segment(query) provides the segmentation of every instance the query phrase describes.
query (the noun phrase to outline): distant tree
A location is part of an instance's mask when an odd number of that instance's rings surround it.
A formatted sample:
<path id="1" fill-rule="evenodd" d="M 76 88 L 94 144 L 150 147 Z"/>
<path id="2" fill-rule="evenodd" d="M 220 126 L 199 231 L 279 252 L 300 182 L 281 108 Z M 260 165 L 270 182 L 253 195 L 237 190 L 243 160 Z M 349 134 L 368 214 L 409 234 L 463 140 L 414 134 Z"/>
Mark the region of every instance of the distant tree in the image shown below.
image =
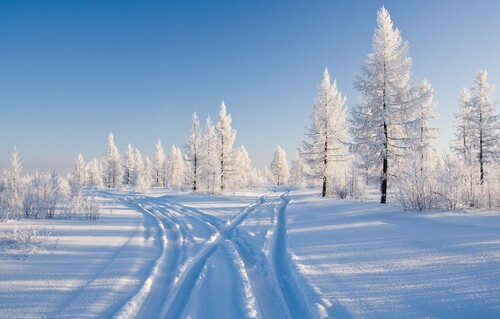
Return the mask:
<path id="1" fill-rule="evenodd" d="M 280 186 L 287 183 L 290 175 L 290 173 L 285 151 L 279 146 L 278 147 L 271 163 L 271 171 L 275 182 L 277 186 Z"/>
<path id="2" fill-rule="evenodd" d="M 251 160 L 249 154 L 244 146 L 242 146 L 235 150 L 235 162 L 234 166 L 235 170 L 234 179 L 234 186 L 238 188 L 245 188 L 249 185 L 252 180 L 253 168 L 252 170 Z"/>
<path id="3" fill-rule="evenodd" d="M 201 157 L 202 159 L 200 167 L 201 176 L 203 177 L 205 188 L 208 192 L 215 193 L 217 189 L 220 189 L 220 155 L 218 139 L 216 130 L 211 120 L 210 116 L 208 116 L 206 122 L 205 128 L 202 140 L 202 153 Z"/>
<path id="4" fill-rule="evenodd" d="M 153 183 L 153 177 L 156 177 L 156 170 L 153 169 L 153 165 L 149 157 L 150 156 L 146 156 L 144 160 L 144 172 L 145 170 L 144 178 L 144 185 L 145 183 L 147 189 L 149 189 Z"/>
<path id="5" fill-rule="evenodd" d="M 108 136 L 108 140 L 107 147 L 104 158 L 104 162 L 105 166 L 104 168 L 105 172 L 105 186 L 109 188 L 116 188 L 120 183 L 120 178 L 122 174 L 121 161 L 119 152 L 117 148 L 114 143 L 114 138 L 112 133 L 110 132 Z"/>
<path id="6" fill-rule="evenodd" d="M 170 187 L 179 189 L 183 186 L 184 180 L 185 165 L 183 157 L 181 152 L 179 148 L 173 145 L 167 161 L 168 177 L 168 184 Z"/>
<path id="7" fill-rule="evenodd" d="M 16 147 L 14 147 L 11 156 L 10 163 L 7 170 L 7 176 L 8 176 L 6 197 L 7 197 L 4 204 L 9 212 L 17 212 L 21 209 L 22 205 L 22 181 L 21 179 L 22 165 L 20 157 Z"/>
<path id="8" fill-rule="evenodd" d="M 345 173 L 346 161 L 348 157 L 348 148 L 349 136 L 345 108 L 346 98 L 338 91 L 336 81 L 331 83 L 330 75 L 326 67 L 323 73 L 323 79 L 319 87 L 318 94 L 310 113 L 311 123 L 307 133 L 307 139 L 303 144 L 301 154 L 305 162 L 309 168 L 309 174 L 314 181 L 319 181 L 322 186 L 322 196 L 325 197 L 328 189 L 333 189 L 334 184 L 338 184 Z"/>
<path id="9" fill-rule="evenodd" d="M 72 178 L 72 186 L 75 192 L 79 192 L 82 190 L 86 183 L 87 179 L 84 159 L 81 153 L 80 153 L 76 159 L 74 172 Z"/>
<path id="10" fill-rule="evenodd" d="M 425 101 L 428 96 L 420 89 L 420 84 L 410 81 L 410 77 L 412 61 L 408 54 L 408 43 L 403 41 L 399 30 L 393 28 L 393 24 L 389 14 L 383 6 L 377 15 L 377 27 L 374 33 L 373 42 L 373 53 L 369 54 L 361 70 L 361 74 L 356 76 L 355 87 L 362 95 L 360 103 L 353 108 L 351 126 L 356 151 L 361 155 L 359 165 L 370 175 L 377 178 L 380 183 L 381 203 L 386 203 L 388 184 L 398 173 L 399 163 L 402 158 L 409 155 L 416 139 L 410 130 L 415 126 L 416 114 L 420 109 L 419 105 Z"/>
<path id="11" fill-rule="evenodd" d="M 298 187 L 305 187 L 307 184 L 306 180 L 307 172 L 307 167 L 304 161 L 302 156 L 297 151 L 297 153 L 293 159 L 292 158 L 292 163 L 290 173 L 290 181 L 291 185 Z"/>
<path id="12" fill-rule="evenodd" d="M 102 179 L 102 171 L 100 162 L 96 159 L 94 159 L 88 163 L 86 167 L 86 169 L 88 177 L 88 186 L 90 187 L 94 187 L 99 188 L 103 186 Z"/>
<path id="13" fill-rule="evenodd" d="M 134 164 L 135 164 L 132 176 L 132 183 L 136 191 L 143 192 L 147 190 L 148 186 L 147 181 L 149 178 L 148 176 L 150 173 L 146 171 L 143 157 L 141 152 L 137 149 L 135 149 L 134 156 Z"/>
<path id="14" fill-rule="evenodd" d="M 196 111 L 192 117 L 192 125 L 190 135 L 188 140 L 186 144 L 186 161 L 189 166 L 189 178 L 191 182 L 191 188 L 193 192 L 197 191 L 199 187 L 200 162 L 201 158 L 202 144 L 202 137 L 200 131 L 200 125 Z"/>
<path id="15" fill-rule="evenodd" d="M 236 136 L 236 131 L 231 127 L 232 117 L 227 113 L 226 104 L 222 101 L 220 106 L 220 110 L 216 127 L 219 144 L 220 177 L 220 189 L 222 193 L 228 187 L 235 172 L 233 167 L 234 163 L 234 155 L 233 146 Z"/>
<path id="16" fill-rule="evenodd" d="M 135 154 L 133 149 L 131 145 L 129 143 L 125 154 L 125 161 L 123 169 L 124 173 L 123 174 L 123 184 L 127 186 L 131 186 L 133 182 L 133 178 L 135 167 Z"/>
<path id="17" fill-rule="evenodd" d="M 165 186 L 164 176 L 165 164 L 165 155 L 163 147 L 160 140 L 158 138 L 156 145 L 156 150 L 154 160 L 154 170 L 153 174 L 154 178 L 154 184 L 156 187 Z"/>

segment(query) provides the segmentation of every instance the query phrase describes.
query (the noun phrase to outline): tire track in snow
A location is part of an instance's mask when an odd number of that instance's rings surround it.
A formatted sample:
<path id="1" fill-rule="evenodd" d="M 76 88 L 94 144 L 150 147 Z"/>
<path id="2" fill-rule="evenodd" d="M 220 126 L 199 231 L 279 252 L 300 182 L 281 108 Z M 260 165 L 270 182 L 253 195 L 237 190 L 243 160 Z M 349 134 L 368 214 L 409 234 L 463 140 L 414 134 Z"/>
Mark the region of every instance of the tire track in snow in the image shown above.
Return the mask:
<path id="1" fill-rule="evenodd" d="M 250 317 L 275 318 L 291 318 L 289 310 L 281 292 L 272 267 L 263 250 L 255 245 L 254 240 L 247 232 L 236 227 L 235 226 L 231 233 L 225 236 L 225 245 L 229 252 L 232 252 L 233 262 L 240 276 L 245 299 L 241 301 Z M 225 223 L 214 221 L 214 217 L 198 209 L 176 203 L 175 206 L 181 208 L 183 212 L 194 218 L 200 219 L 216 227 Z M 251 211 L 252 213 L 260 209 L 272 210 L 272 220 L 274 223 L 274 211 L 277 204 L 274 198 L 271 202 L 267 202 L 265 196 L 259 196 L 258 201 L 258 205 Z M 236 216 L 235 220 L 239 218 L 237 226 L 243 224 L 247 219 L 250 212 L 248 214 Z"/>
<path id="2" fill-rule="evenodd" d="M 125 198 L 124 201 L 129 206 L 133 207 L 143 213 L 145 217 L 153 223 L 159 232 L 155 238 L 155 242 L 159 241 L 161 252 L 154 264 L 147 278 L 137 292 L 114 314 L 113 318 L 156 318 L 161 311 L 167 299 L 169 289 L 172 285 L 176 275 L 179 270 L 183 252 L 181 244 L 182 236 L 178 228 L 178 224 L 173 223 L 168 217 L 149 207 L 143 207 L 148 206 L 146 200 L 139 197 L 133 198 Z"/>
<path id="3" fill-rule="evenodd" d="M 278 282 L 282 294 L 286 302 L 290 314 L 292 318 L 311 318 L 311 314 L 308 311 L 306 302 L 298 295 L 299 290 L 291 272 L 290 265 L 290 258 L 287 252 L 287 231 L 286 208 L 289 201 L 286 197 L 287 193 L 281 196 L 281 202 L 276 206 L 277 218 L 273 235 L 271 251 L 271 259 L 273 266 L 274 273 Z"/>
<path id="4" fill-rule="evenodd" d="M 219 229 L 215 236 L 213 242 L 207 245 L 195 256 L 182 274 L 174 288 L 172 297 L 166 310 L 161 317 L 172 318 L 180 318 L 182 315 L 200 275 L 207 261 L 224 242 L 225 239 L 230 239 L 235 228 L 245 220 L 252 211 L 265 202 L 265 200 L 261 195 L 256 202 L 248 206 L 232 220 L 225 223 L 223 227 L 219 228 L 217 227 L 220 223 L 214 222 L 214 218 L 197 210 L 200 214 L 194 215 L 186 212 L 186 207 L 179 204 L 175 206 L 183 209 L 177 210 L 181 213 L 187 214 L 193 218 L 197 218 Z"/>

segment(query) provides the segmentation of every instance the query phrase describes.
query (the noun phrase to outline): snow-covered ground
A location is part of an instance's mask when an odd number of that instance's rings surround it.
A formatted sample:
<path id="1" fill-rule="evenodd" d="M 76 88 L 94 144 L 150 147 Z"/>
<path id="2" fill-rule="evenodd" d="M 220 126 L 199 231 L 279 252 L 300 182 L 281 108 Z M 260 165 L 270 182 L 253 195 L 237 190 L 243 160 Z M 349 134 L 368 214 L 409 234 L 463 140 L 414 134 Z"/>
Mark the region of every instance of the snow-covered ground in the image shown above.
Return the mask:
<path id="1" fill-rule="evenodd" d="M 500 317 L 500 211 L 402 213 L 397 207 L 369 202 L 360 203 L 319 198 L 317 193 L 282 190 L 249 191 L 223 196 L 212 196 L 158 191 L 146 194 L 101 191 L 105 207 L 99 221 L 65 220 L 26 220 L 0 223 L 0 311 L 0 318 L 319 318 L 489 318 Z M 25 229 L 29 226 L 41 232 L 30 247 L 16 246 L 9 234 L 13 228 Z"/>

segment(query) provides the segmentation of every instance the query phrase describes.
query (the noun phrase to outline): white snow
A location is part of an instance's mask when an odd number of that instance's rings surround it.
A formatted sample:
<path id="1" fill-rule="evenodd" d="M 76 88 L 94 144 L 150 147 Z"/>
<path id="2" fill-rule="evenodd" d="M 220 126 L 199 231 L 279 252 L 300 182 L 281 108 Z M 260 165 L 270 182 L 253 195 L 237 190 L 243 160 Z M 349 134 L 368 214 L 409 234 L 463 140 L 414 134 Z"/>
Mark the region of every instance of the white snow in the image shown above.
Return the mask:
<path id="1" fill-rule="evenodd" d="M 397 207 L 369 202 L 353 202 L 319 198 L 317 191 L 256 190 L 213 196 L 155 190 L 147 194 L 100 191 L 105 207 L 98 221 L 68 220 L 22 220 L 0 223 L 0 318 L 344 318 L 491 318 L 500 316 L 500 211 L 434 211 L 422 213 L 401 212 Z M 24 250 L 9 236 L 14 228 L 39 230 L 32 243 L 36 249 Z"/>

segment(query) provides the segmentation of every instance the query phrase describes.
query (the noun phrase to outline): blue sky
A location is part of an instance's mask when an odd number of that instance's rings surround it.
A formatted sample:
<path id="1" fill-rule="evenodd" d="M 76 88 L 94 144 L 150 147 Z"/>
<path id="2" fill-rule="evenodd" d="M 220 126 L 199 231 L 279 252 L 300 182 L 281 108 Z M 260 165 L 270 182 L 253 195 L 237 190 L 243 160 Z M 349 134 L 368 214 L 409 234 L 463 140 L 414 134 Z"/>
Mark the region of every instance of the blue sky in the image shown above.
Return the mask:
<path id="1" fill-rule="evenodd" d="M 410 44 L 410 55 L 413 59 L 413 77 L 422 80 L 426 78 L 433 85 L 442 131 L 436 144 L 439 149 L 446 147 L 453 134 L 452 121 L 461 87 L 471 87 L 478 68 L 489 70 L 489 83 L 500 83 L 500 32 L 500 1 L 245 1 L 70 1 L 1 1 L 0 6 L 0 164 L 6 162 L 13 147 L 18 146 L 26 171 L 56 169 L 63 173 L 70 169 L 79 152 L 87 159 L 102 156 L 108 132 L 113 131 L 117 145 L 122 153 L 128 142 L 150 156 L 159 137 L 167 151 L 173 143 L 182 147 L 190 128 L 192 112 L 196 111 L 203 122 L 208 114 L 216 117 L 221 99 L 225 100 L 237 133 L 236 145 L 245 145 L 255 165 L 261 167 L 271 160 L 277 145 L 281 145 L 291 157 L 302 140 L 310 109 L 325 65 L 337 80 L 340 90 L 347 95 L 349 107 L 356 103 L 359 95 L 353 88 L 354 75 L 370 51 L 377 9 L 385 5 L 403 36 Z"/>

